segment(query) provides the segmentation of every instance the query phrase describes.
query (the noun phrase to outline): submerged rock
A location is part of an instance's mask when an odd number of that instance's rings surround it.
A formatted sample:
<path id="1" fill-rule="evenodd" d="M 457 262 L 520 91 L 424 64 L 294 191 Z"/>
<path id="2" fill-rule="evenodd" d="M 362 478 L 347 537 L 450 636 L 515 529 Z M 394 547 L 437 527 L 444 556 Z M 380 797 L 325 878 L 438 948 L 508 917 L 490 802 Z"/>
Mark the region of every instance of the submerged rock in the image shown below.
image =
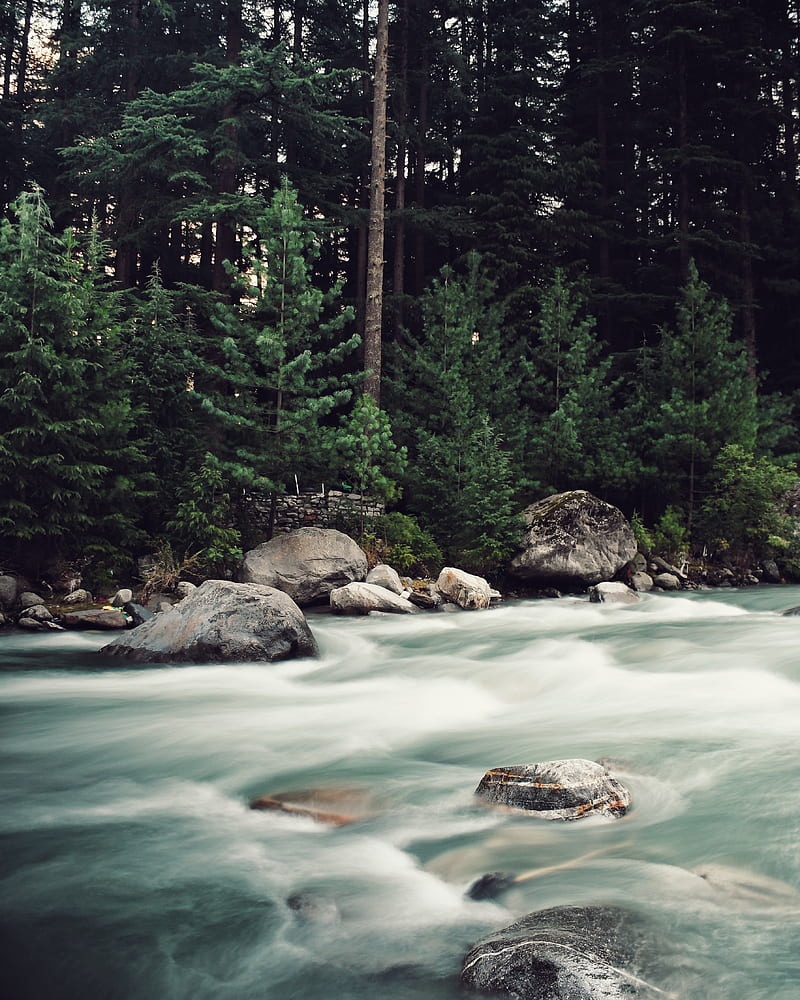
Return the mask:
<path id="1" fill-rule="evenodd" d="M 589 588 L 588 593 L 591 602 L 600 603 L 612 603 L 631 604 L 639 602 L 641 599 L 637 593 L 625 584 L 621 582 L 603 582 Z"/>
<path id="2" fill-rule="evenodd" d="M 567 759 L 547 762 L 493 768 L 485 774 L 475 791 L 476 796 L 489 804 L 520 810 L 544 819 L 577 820 L 593 813 L 615 818 L 624 815 L 630 807 L 631 799 L 630 793 L 602 764 L 584 759 Z"/>
<path id="3" fill-rule="evenodd" d="M 551 496 L 528 506 L 523 513 L 526 528 L 520 544 L 520 551 L 513 559 L 509 568 L 511 575 L 534 586 L 552 586 L 575 591 L 611 579 L 636 556 L 637 543 L 630 525 L 619 509 L 585 491 L 577 490 Z"/>
<path id="4" fill-rule="evenodd" d="M 465 955 L 460 974 L 461 984 L 479 993 L 506 994 L 519 1000 L 621 1000 L 663 998 L 664 991 L 645 981 L 639 973 L 638 962 L 648 940 L 642 918 L 631 912 L 617 907 L 583 906 L 554 908 L 532 913 L 481 940 Z"/>
<path id="5" fill-rule="evenodd" d="M 162 612 L 104 646 L 99 652 L 143 663 L 196 662 L 267 662 L 317 654 L 316 643 L 303 613 L 288 595 L 271 587 L 209 579 L 178 604 Z"/>
<path id="6" fill-rule="evenodd" d="M 273 587 L 287 594 L 301 607 L 327 600 L 331 591 L 354 581 L 364 581 L 368 567 L 366 555 L 353 539 L 338 530 L 307 527 L 276 536 L 246 553 L 239 575 L 240 581 Z"/>
<path id="7" fill-rule="evenodd" d="M 366 818 L 374 812 L 374 805 L 364 790 L 351 788 L 318 788 L 298 791 L 289 791 L 258 797 L 250 803 L 250 809 L 264 811 L 277 811 L 312 819 L 318 822 L 334 826 L 344 826 Z"/>

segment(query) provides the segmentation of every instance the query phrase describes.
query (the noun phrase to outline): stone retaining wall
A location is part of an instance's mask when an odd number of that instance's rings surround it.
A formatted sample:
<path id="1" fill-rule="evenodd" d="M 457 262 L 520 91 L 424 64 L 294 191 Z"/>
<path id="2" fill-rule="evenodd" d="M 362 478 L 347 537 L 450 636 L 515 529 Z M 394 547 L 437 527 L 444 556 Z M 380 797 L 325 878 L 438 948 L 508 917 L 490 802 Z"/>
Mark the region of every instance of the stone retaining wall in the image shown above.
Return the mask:
<path id="1" fill-rule="evenodd" d="M 302 492 L 296 495 L 288 494 L 278 497 L 274 532 L 285 532 L 308 526 L 320 527 L 337 526 L 352 518 L 355 522 L 363 518 L 370 520 L 382 515 L 385 510 L 384 505 L 374 498 L 354 493 L 332 490 L 325 492 Z M 242 499 L 242 512 L 250 528 L 266 535 L 270 521 L 271 498 L 267 495 L 251 493 Z"/>

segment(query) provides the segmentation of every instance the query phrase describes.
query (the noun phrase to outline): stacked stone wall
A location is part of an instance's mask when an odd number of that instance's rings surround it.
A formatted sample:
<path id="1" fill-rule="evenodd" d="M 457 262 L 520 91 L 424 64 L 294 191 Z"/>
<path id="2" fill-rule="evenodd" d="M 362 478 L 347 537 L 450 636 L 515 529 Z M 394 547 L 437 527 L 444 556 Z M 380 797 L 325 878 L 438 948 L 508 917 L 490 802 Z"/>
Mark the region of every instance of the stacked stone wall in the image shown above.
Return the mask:
<path id="1" fill-rule="evenodd" d="M 307 491 L 296 494 L 287 494 L 277 497 L 274 532 L 286 532 L 303 527 L 336 527 L 347 526 L 348 520 L 358 524 L 363 519 L 369 521 L 384 514 L 384 505 L 374 498 L 354 493 L 330 490 L 324 493 Z M 256 533 L 266 534 L 269 527 L 272 500 L 268 495 L 249 493 L 242 500 L 242 511 L 249 528 Z"/>

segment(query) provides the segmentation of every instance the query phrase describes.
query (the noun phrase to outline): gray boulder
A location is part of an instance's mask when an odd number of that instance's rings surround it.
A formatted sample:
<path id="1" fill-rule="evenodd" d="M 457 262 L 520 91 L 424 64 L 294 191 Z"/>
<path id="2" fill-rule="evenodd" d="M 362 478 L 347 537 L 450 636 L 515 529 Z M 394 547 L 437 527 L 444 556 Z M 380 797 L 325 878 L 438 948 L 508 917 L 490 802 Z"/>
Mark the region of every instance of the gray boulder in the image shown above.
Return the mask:
<path id="1" fill-rule="evenodd" d="M 638 594 L 624 583 L 611 581 L 597 584 L 588 588 L 590 602 L 599 603 L 635 604 L 641 600 Z"/>
<path id="2" fill-rule="evenodd" d="M 355 581 L 343 587 L 332 590 L 329 595 L 330 605 L 333 611 L 339 614 L 362 615 L 372 611 L 405 614 L 417 612 L 418 608 L 406 598 L 374 583 Z"/>
<path id="3" fill-rule="evenodd" d="M 437 578 L 436 587 L 440 593 L 464 609 L 473 610 L 485 609 L 489 607 L 493 596 L 497 596 L 487 581 L 483 578 L 452 567 L 444 567 Z"/>
<path id="4" fill-rule="evenodd" d="M 292 599 L 285 593 L 266 586 L 210 579 L 174 606 L 113 640 L 100 650 L 102 654 L 122 657 L 133 662 L 182 663 L 274 661 L 317 654 L 317 647 L 305 617 Z"/>
<path id="5" fill-rule="evenodd" d="M 29 591 L 25 591 L 20 594 L 18 599 L 20 607 L 24 610 L 35 606 L 44 605 L 44 601 L 42 597 L 35 593 Z"/>
<path id="6" fill-rule="evenodd" d="M 630 577 L 630 585 L 636 592 L 649 592 L 653 587 L 653 579 L 647 572 L 641 571 L 636 571 Z"/>
<path id="7" fill-rule="evenodd" d="M 366 577 L 366 582 L 372 584 L 385 588 L 398 595 L 402 595 L 406 589 L 397 571 L 390 566 L 385 564 L 378 564 L 370 570 Z"/>
<path id="8" fill-rule="evenodd" d="M 331 591 L 354 581 L 364 581 L 368 567 L 366 555 L 353 539 L 338 530 L 307 527 L 278 535 L 246 553 L 239 574 L 240 581 L 273 587 L 289 595 L 300 607 L 326 601 Z"/>
<path id="9" fill-rule="evenodd" d="M 17 578 L 9 574 L 0 574 L 0 608 L 8 610 L 13 608 L 16 601 L 18 590 L 18 582 Z"/>
<path id="10" fill-rule="evenodd" d="M 631 803 L 630 793 L 601 763 L 583 759 L 567 759 L 524 765 L 515 765 L 493 768 L 485 774 L 475 791 L 476 796 L 488 804 L 521 810 L 540 818 L 555 820 L 577 820 L 592 814 L 599 814 L 612 818 L 620 817 L 626 813 Z"/>
<path id="11" fill-rule="evenodd" d="M 555 907 L 532 913 L 482 939 L 464 957 L 459 980 L 468 990 L 495 995 L 505 994 L 518 1000 L 653 1000 L 664 997 L 666 992 L 643 979 L 642 963 L 653 948 L 650 930 L 641 916 L 620 908 L 607 906 Z"/>
<path id="12" fill-rule="evenodd" d="M 122 588 L 117 591 L 114 596 L 110 599 L 109 604 L 116 608 L 120 608 L 133 600 L 133 592 L 128 588 Z"/>
<path id="13" fill-rule="evenodd" d="M 98 630 L 102 631 L 111 630 L 127 629 L 130 623 L 123 611 L 117 608 L 103 608 L 97 609 L 91 608 L 89 609 L 66 612 L 60 616 L 59 621 L 63 628 L 77 630 Z"/>
<path id="14" fill-rule="evenodd" d="M 574 591 L 611 579 L 637 554 L 637 544 L 632 529 L 623 514 L 615 507 L 585 491 L 573 491 L 551 496 L 528 506 L 522 514 L 526 526 L 518 553 L 511 561 L 509 572 L 519 580 L 535 586 L 552 586 Z"/>
<path id="15" fill-rule="evenodd" d="M 661 572 L 653 580 L 654 586 L 662 590 L 669 591 L 676 591 L 681 589 L 681 581 L 675 574 L 668 572 Z"/>

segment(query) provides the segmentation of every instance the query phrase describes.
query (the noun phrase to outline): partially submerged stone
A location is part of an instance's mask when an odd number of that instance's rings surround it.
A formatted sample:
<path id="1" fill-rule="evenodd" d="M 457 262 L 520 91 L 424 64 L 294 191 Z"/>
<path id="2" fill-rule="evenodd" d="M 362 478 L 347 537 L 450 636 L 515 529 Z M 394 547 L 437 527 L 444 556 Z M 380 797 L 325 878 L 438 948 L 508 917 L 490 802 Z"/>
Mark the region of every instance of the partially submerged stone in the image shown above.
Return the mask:
<path id="1" fill-rule="evenodd" d="M 590 601 L 596 603 L 634 604 L 640 601 L 639 595 L 625 584 L 621 582 L 610 581 L 600 583 L 589 588 L 588 592 Z"/>
<path id="2" fill-rule="evenodd" d="M 494 995 L 505 994 L 519 1000 L 647 1000 L 665 995 L 664 991 L 644 979 L 640 967 L 641 957 L 648 947 L 647 927 L 639 915 L 618 907 L 582 906 L 553 908 L 532 913 L 482 939 L 465 955 L 460 974 L 460 983 L 472 991 Z"/>
<path id="3" fill-rule="evenodd" d="M 600 763 L 582 759 L 567 759 L 547 762 L 493 768 L 485 774 L 475 791 L 476 796 L 488 804 L 518 810 L 540 818 L 559 820 L 575 820 L 594 814 L 615 818 L 623 816 L 630 807 L 631 799 L 629 791 Z"/>
<path id="4" fill-rule="evenodd" d="M 317 654 L 316 643 L 303 613 L 288 595 L 271 587 L 217 580 L 208 580 L 177 604 L 102 647 L 101 653 L 143 663 L 268 662 Z"/>
<path id="5" fill-rule="evenodd" d="M 344 826 L 366 818 L 374 812 L 374 805 L 363 790 L 352 788 L 317 788 L 297 791 L 289 791 L 258 797 L 250 803 L 250 809 L 264 811 L 276 811 L 307 818 L 332 826 Z"/>
<path id="6" fill-rule="evenodd" d="M 379 585 L 366 582 L 353 582 L 345 586 L 332 590 L 329 595 L 330 605 L 333 611 L 338 614 L 361 615 L 377 612 L 407 614 L 416 612 L 417 608 L 405 596 L 401 596 Z"/>

